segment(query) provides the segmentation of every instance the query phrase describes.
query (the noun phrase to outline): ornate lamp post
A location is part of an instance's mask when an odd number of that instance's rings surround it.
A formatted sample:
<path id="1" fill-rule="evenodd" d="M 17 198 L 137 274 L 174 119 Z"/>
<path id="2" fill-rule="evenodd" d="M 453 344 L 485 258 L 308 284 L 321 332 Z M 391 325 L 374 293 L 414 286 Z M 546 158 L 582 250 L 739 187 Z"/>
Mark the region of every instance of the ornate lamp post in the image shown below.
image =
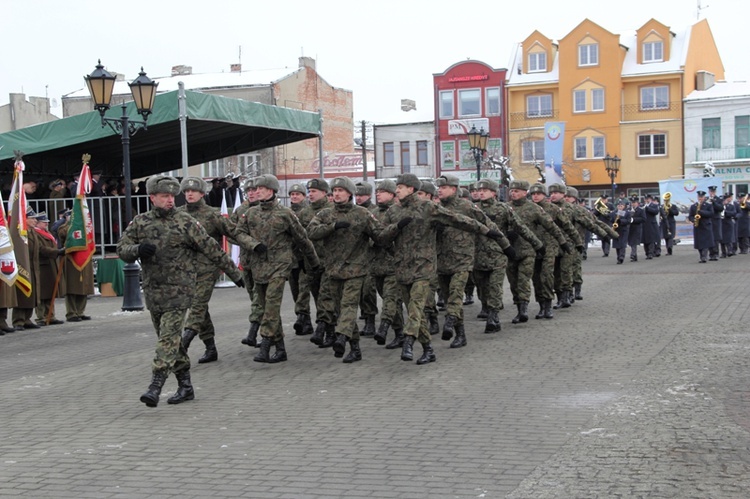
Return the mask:
<path id="1" fill-rule="evenodd" d="M 483 155 L 486 150 L 489 133 L 482 128 L 478 131 L 473 124 L 471 130 L 467 133 L 468 137 L 470 148 L 473 153 L 476 162 L 477 172 L 476 180 L 479 181 L 481 177 L 481 164 Z"/>
<path id="2" fill-rule="evenodd" d="M 612 192 L 611 195 L 613 200 L 616 199 L 615 190 L 615 180 L 620 168 L 620 163 L 621 159 L 616 155 L 612 157 L 607 153 L 604 159 L 605 168 L 610 179 L 611 183 L 611 188 Z"/>
<path id="3" fill-rule="evenodd" d="M 126 218 L 124 227 L 132 220 L 132 198 L 130 160 L 130 138 L 140 129 L 147 129 L 146 121 L 152 111 L 158 84 L 146 76 L 142 67 L 138 77 L 129 86 L 139 115 L 143 116 L 143 121 L 132 120 L 128 117 L 126 104 L 122 103 L 122 116 L 118 118 L 105 117 L 105 112 L 109 109 L 114 89 L 115 77 L 105 70 L 99 60 L 96 69 L 89 75 L 84 77 L 94 102 L 94 108 L 99 111 L 102 119 L 102 127 L 109 125 L 112 130 L 120 134 L 123 150 L 123 174 L 125 181 Z M 141 298 L 139 282 L 140 266 L 136 263 L 129 263 L 124 265 L 124 286 L 122 310 L 126 311 L 143 310 L 144 306 Z"/>

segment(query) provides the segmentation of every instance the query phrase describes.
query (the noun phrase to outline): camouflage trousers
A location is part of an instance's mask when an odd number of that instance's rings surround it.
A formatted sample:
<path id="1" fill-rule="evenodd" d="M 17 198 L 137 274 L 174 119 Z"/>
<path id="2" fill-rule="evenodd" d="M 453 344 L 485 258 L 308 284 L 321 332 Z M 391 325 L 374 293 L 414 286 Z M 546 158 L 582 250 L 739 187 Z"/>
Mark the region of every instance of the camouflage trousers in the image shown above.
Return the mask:
<path id="1" fill-rule="evenodd" d="M 535 261 L 533 277 L 532 278 L 534 289 L 535 300 L 538 302 L 554 299 L 554 273 L 557 250 L 556 247 L 554 251 L 548 249 L 543 258 Z"/>
<path id="2" fill-rule="evenodd" d="M 258 304 L 263 311 L 260 321 L 260 333 L 262 337 L 268 337 L 274 342 L 284 338 L 280 313 L 285 284 L 287 279 L 285 275 L 281 274 L 272 277 L 268 283 L 261 283 L 255 282 L 254 287 L 254 294 Z"/>
<path id="3" fill-rule="evenodd" d="M 292 269 L 288 280 L 293 301 L 296 303 L 299 295 L 300 285 L 300 280 L 303 273 L 299 266 Z"/>
<path id="4" fill-rule="evenodd" d="M 560 292 L 574 289 L 573 288 L 573 276 L 575 261 L 575 257 L 578 253 L 576 249 L 571 255 L 565 252 L 560 256 L 555 259 L 554 274 L 554 288 L 555 292 Z"/>
<path id="5" fill-rule="evenodd" d="M 473 270 L 473 276 L 477 289 L 477 293 L 482 303 L 483 307 L 487 310 L 499 311 L 502 307 L 503 303 L 503 285 L 506 269 L 506 265 L 502 265 L 495 270 Z"/>
<path id="6" fill-rule="evenodd" d="M 336 332 L 344 335 L 351 339 L 356 340 L 360 340 L 360 334 L 357 325 L 357 313 L 365 276 L 348 279 L 330 279 L 329 282 L 331 292 L 334 302 L 338 304 L 339 315 L 336 328 Z"/>
<path id="7" fill-rule="evenodd" d="M 429 293 L 425 304 L 425 313 L 432 314 L 436 314 L 438 313 L 436 301 L 436 294 L 439 290 L 439 285 L 437 275 L 434 275 L 430 280 L 430 287 L 431 293 Z"/>
<path id="8" fill-rule="evenodd" d="M 359 306 L 364 316 L 370 315 L 374 316 L 378 314 L 377 301 L 377 292 L 373 278 L 369 275 L 364 278 L 360 299 L 359 302 Z"/>
<path id="9" fill-rule="evenodd" d="M 582 254 L 577 251 L 572 255 L 574 256 L 573 279 L 573 283 L 574 285 L 583 283 L 582 272 Z"/>
<path id="10" fill-rule="evenodd" d="M 531 256 L 527 256 L 520 260 L 508 261 L 506 269 L 506 275 L 508 279 L 513 298 L 514 305 L 523 302 L 529 302 L 531 295 L 531 283 L 534 272 L 535 258 Z"/>
<path id="11" fill-rule="evenodd" d="M 251 271 L 243 269 L 242 273 L 246 291 L 247 291 L 251 303 L 250 312 L 248 318 L 249 322 L 260 322 L 263 315 L 263 310 L 255 294 L 254 280 Z"/>
<path id="12" fill-rule="evenodd" d="M 173 309 L 159 312 L 150 311 L 151 319 L 157 335 L 157 343 L 155 352 L 155 356 L 152 363 L 152 368 L 153 372 L 165 370 L 174 373 L 179 373 L 190 368 L 190 361 L 186 350 L 182 347 L 181 336 L 186 310 L 182 309 Z"/>
<path id="13" fill-rule="evenodd" d="M 54 305 L 51 299 L 42 299 L 35 309 L 36 313 L 36 321 L 45 321 L 51 307 L 53 310 L 50 320 L 55 320 L 56 318 L 54 313 Z"/>
<path id="14" fill-rule="evenodd" d="M 319 308 L 318 303 L 321 284 L 322 273 L 315 274 L 310 273 L 304 272 L 300 272 L 299 281 L 299 290 L 297 298 L 295 301 L 295 314 L 302 314 L 311 315 L 310 301 L 311 295 L 317 306 Z"/>
<path id="15" fill-rule="evenodd" d="M 419 280 L 409 284 L 400 284 L 402 299 L 407 306 L 407 318 L 404 330 L 404 334 L 415 337 L 420 343 L 425 344 L 430 343 L 431 339 L 425 314 L 425 304 L 430 293 L 434 294 L 434 290 L 431 288 L 429 279 Z"/>
<path id="16" fill-rule="evenodd" d="M 322 321 L 331 325 L 336 325 L 338 316 L 340 303 L 334 297 L 332 279 L 328 272 L 324 272 L 320 278 L 320 287 L 318 297 L 316 304 L 317 308 L 316 321 Z M 359 300 L 359 295 L 357 299 Z"/>
<path id="17" fill-rule="evenodd" d="M 402 309 L 402 301 L 398 284 L 394 275 L 386 276 L 372 276 L 377 292 L 382 298 L 382 304 L 381 319 L 390 320 L 394 330 L 402 330 L 404 325 Z M 432 295 L 434 301 L 434 292 Z"/>
<path id="18" fill-rule="evenodd" d="M 464 315 L 463 312 L 463 303 L 466 284 L 469 275 L 469 271 L 461 271 L 451 274 L 438 274 L 438 280 L 441 292 L 445 300 L 446 310 L 446 315 L 451 315 L 457 317 L 457 325 L 463 324 Z"/>
<path id="19" fill-rule="evenodd" d="M 87 295 L 82 295 L 72 294 L 68 293 L 65 297 L 66 313 L 66 319 L 73 317 L 79 317 L 84 315 L 87 302 Z"/>
<path id="20" fill-rule="evenodd" d="M 214 268 L 207 271 L 199 271 L 196 277 L 193 300 L 186 320 L 185 327 L 193 330 L 199 333 L 200 340 L 204 341 L 214 338 L 215 334 L 214 326 L 209 311 L 209 302 L 213 293 L 215 283 L 220 273 L 219 269 Z"/>

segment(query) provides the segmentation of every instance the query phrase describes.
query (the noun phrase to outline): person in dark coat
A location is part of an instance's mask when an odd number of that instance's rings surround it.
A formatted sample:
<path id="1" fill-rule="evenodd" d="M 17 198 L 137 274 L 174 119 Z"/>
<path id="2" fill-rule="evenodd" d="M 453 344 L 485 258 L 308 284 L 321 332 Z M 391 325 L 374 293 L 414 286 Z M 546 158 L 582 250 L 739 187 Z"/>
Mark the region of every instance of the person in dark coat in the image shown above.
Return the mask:
<path id="1" fill-rule="evenodd" d="M 660 212 L 660 208 L 657 200 L 652 195 L 646 195 L 646 203 L 644 207 L 645 221 L 643 228 L 643 241 L 647 261 L 656 256 L 656 247 L 660 242 L 661 237 L 658 222 L 658 217 Z"/>
<path id="2" fill-rule="evenodd" d="M 674 240 L 676 233 L 676 225 L 675 216 L 679 215 L 679 208 L 675 205 L 671 203 L 671 193 L 668 192 L 663 195 L 664 204 L 660 207 L 660 212 L 662 236 L 665 240 L 665 245 L 667 249 L 667 254 L 672 256 L 673 252 Z"/>
<path id="3" fill-rule="evenodd" d="M 714 209 L 713 204 L 707 200 L 705 191 L 697 191 L 698 201 L 691 206 L 689 211 L 688 220 L 693 223 L 694 244 L 694 248 L 699 251 L 700 259 L 700 263 L 706 263 L 708 255 L 709 249 L 714 247 L 715 243 L 713 235 L 713 219 Z"/>
<path id="4" fill-rule="evenodd" d="M 632 219 L 632 214 L 625 198 L 618 198 L 616 210 L 611 214 L 612 228 L 617 232 L 619 237 L 612 240 L 612 247 L 616 250 L 617 256 L 617 264 L 622 264 L 624 260 L 628 246 L 629 240 L 629 232 Z"/>
<path id="5" fill-rule="evenodd" d="M 747 193 L 738 193 L 738 206 L 736 223 L 737 227 L 737 234 L 739 250 L 739 254 L 747 254 L 750 250 L 750 203 L 748 203 L 748 197 Z"/>
<path id="6" fill-rule="evenodd" d="M 721 251 L 721 258 L 727 258 L 735 255 L 734 247 L 736 242 L 735 220 L 737 216 L 736 208 L 733 199 L 732 193 L 727 193 L 724 197 L 723 201 L 724 207 L 724 212 L 722 220 L 721 218 L 722 228 Z"/>
<path id="7" fill-rule="evenodd" d="M 593 212 L 594 216 L 600 221 L 611 227 L 611 215 L 613 212 L 615 207 L 608 200 L 608 194 L 602 194 L 595 204 L 595 208 Z M 601 244 L 603 257 L 608 257 L 611 244 L 610 238 L 601 238 Z"/>
<path id="8" fill-rule="evenodd" d="M 714 209 L 712 217 L 713 219 L 712 227 L 714 240 L 714 245 L 709 252 L 709 261 L 718 261 L 719 250 L 722 239 L 722 227 L 721 218 L 724 207 L 722 197 L 717 195 L 717 185 L 708 186 L 708 197 L 707 202 L 711 203 Z"/>
<path id="9" fill-rule="evenodd" d="M 645 222 L 645 214 L 643 209 L 640 205 L 640 199 L 636 196 L 631 196 L 631 206 L 632 220 L 629 228 L 628 241 L 628 245 L 631 249 L 630 258 L 631 262 L 638 262 L 637 253 L 638 247 L 641 243 L 643 236 L 643 226 Z"/>

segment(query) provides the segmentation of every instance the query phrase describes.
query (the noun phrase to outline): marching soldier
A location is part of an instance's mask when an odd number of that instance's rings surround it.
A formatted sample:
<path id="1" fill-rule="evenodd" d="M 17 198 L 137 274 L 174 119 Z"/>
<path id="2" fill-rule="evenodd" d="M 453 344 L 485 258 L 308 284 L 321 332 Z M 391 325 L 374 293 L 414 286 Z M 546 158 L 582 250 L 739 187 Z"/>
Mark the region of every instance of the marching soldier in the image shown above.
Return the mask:
<path id="1" fill-rule="evenodd" d="M 439 293 L 439 285 L 436 273 L 430 283 L 432 291 L 428 296 L 425 306 L 425 313 L 428 321 L 430 336 L 437 336 L 440 332 L 440 327 L 438 318 L 439 314 L 437 305 L 435 295 Z M 432 182 L 426 180 L 421 182 L 420 187 L 417 193 L 418 198 L 424 200 L 434 203 L 439 204 L 439 199 L 437 195 L 437 189 Z M 403 346 L 403 340 L 399 346 Z"/>
<path id="2" fill-rule="evenodd" d="M 689 213 L 688 220 L 693 223 L 694 244 L 694 248 L 699 251 L 700 259 L 700 263 L 706 263 L 709 250 L 715 246 L 713 227 L 712 229 L 714 208 L 713 203 L 707 200 L 705 191 L 697 191 L 698 201 L 691 206 Z"/>
<path id="3" fill-rule="evenodd" d="M 294 183 L 288 190 L 290 201 L 290 209 L 299 217 L 301 211 L 307 204 L 305 187 L 299 183 Z M 292 270 L 289 279 L 289 284 L 292 298 L 296 304 L 299 295 L 300 275 L 304 264 L 300 265 L 303 258 L 299 251 L 295 250 L 295 257 Z M 297 314 L 297 320 L 293 326 L 296 335 L 305 335 L 312 334 L 313 330 L 312 323 L 309 315 Z"/>
<path id="4" fill-rule="evenodd" d="M 370 337 L 375 335 L 375 317 L 378 313 L 377 302 L 377 291 L 373 279 L 368 275 L 365 276 L 359 306 L 362 312 L 362 317 L 365 321 L 364 327 L 361 333 L 362 336 Z M 355 200 L 357 205 L 373 213 L 376 207 L 371 201 L 373 188 L 369 182 L 360 181 L 355 184 L 356 192 Z"/>
<path id="5" fill-rule="evenodd" d="M 667 255 L 673 255 L 673 250 L 674 242 L 676 234 L 676 222 L 675 218 L 679 213 L 679 208 L 675 205 L 671 203 L 671 192 L 666 192 L 663 196 L 663 204 L 660 209 L 661 226 L 662 230 L 662 235 L 665 240 L 665 244 L 667 251 Z"/>
<path id="6" fill-rule="evenodd" d="M 147 391 L 139 399 L 149 407 L 157 407 L 162 388 L 170 371 L 176 375 L 179 387 L 174 396 L 168 399 L 168 403 L 177 404 L 195 398 L 190 376 L 190 361 L 186 351 L 181 346 L 181 332 L 186 311 L 190 308 L 194 293 L 196 276 L 195 253 L 200 252 L 204 254 L 229 275 L 238 286 L 243 286 L 242 276 L 230 258 L 193 217 L 174 209 L 174 196 L 180 192 L 180 184 L 176 179 L 164 176 L 153 176 L 147 182 L 147 191 L 153 207 L 150 211 L 137 215 L 125 230 L 117 246 L 117 252 L 121 259 L 130 263 L 140 258 L 142 265 L 144 296 L 158 337 L 156 352 L 152 366 L 152 381 Z"/>
<path id="7" fill-rule="evenodd" d="M 630 227 L 632 219 L 632 214 L 628 208 L 627 201 L 623 198 L 618 198 L 616 211 L 612 213 L 612 228 L 617 232 L 618 236 L 612 243 L 613 248 L 615 248 L 617 253 L 617 264 L 623 264 L 628 247 L 628 239 Z"/>
<path id="8" fill-rule="evenodd" d="M 565 234 L 569 242 L 577 251 L 563 252 L 555 259 L 554 276 L 555 291 L 560 298 L 556 308 L 570 306 L 575 300 L 573 290 L 573 276 L 576 254 L 583 251 L 583 240 L 573 224 L 573 209 L 564 199 L 566 189 L 564 185 L 555 183 L 548 186 L 550 208 L 557 208 L 557 212 L 552 209 L 548 211 L 555 221 Z"/>

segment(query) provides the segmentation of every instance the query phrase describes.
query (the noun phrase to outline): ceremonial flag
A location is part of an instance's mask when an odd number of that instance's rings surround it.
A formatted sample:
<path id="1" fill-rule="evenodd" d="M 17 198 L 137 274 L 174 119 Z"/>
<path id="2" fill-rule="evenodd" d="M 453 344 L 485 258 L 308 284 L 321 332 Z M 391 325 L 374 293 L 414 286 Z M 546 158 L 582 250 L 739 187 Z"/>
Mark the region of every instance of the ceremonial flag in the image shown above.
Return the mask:
<path id="1" fill-rule="evenodd" d="M 72 210 L 69 228 L 65 243 L 65 252 L 69 257 L 75 268 L 81 272 L 90 261 L 95 251 L 94 228 L 86 200 L 86 194 L 91 191 L 92 179 L 88 162 L 91 156 L 86 153 L 83 157 L 83 166 L 79 178 L 77 190 Z"/>
<path id="2" fill-rule="evenodd" d="M 17 271 L 15 285 L 26 297 L 30 297 L 32 292 L 29 251 L 28 250 L 28 239 L 26 213 L 26 196 L 23 187 L 23 173 L 25 169 L 25 165 L 18 154 L 16 158 L 13 184 L 9 201 L 10 220 L 8 229 L 13 249 Z"/>
<path id="3" fill-rule="evenodd" d="M 228 218 L 229 216 L 227 204 L 226 199 L 226 191 L 222 188 L 222 201 L 220 209 L 220 213 L 222 217 Z M 229 244 L 225 235 L 222 235 L 222 248 L 226 254 L 229 252 Z"/>
<path id="4" fill-rule="evenodd" d="M 6 213 L 4 203 L 0 194 L 0 280 L 12 287 L 15 283 L 17 278 L 18 272 L 14 250 L 7 224 Z"/>
<path id="5" fill-rule="evenodd" d="M 544 153 L 545 159 L 545 176 L 547 185 L 555 183 L 564 184 L 562 171 L 563 151 L 563 147 L 565 128 L 565 123 L 561 122 L 545 122 L 545 129 Z"/>
<path id="6" fill-rule="evenodd" d="M 231 247 L 231 257 L 235 264 L 239 269 L 240 263 L 240 246 L 232 244 Z M 240 193 L 240 189 L 236 189 L 236 194 L 234 203 L 233 212 L 239 209 L 242 203 L 241 195 Z"/>

